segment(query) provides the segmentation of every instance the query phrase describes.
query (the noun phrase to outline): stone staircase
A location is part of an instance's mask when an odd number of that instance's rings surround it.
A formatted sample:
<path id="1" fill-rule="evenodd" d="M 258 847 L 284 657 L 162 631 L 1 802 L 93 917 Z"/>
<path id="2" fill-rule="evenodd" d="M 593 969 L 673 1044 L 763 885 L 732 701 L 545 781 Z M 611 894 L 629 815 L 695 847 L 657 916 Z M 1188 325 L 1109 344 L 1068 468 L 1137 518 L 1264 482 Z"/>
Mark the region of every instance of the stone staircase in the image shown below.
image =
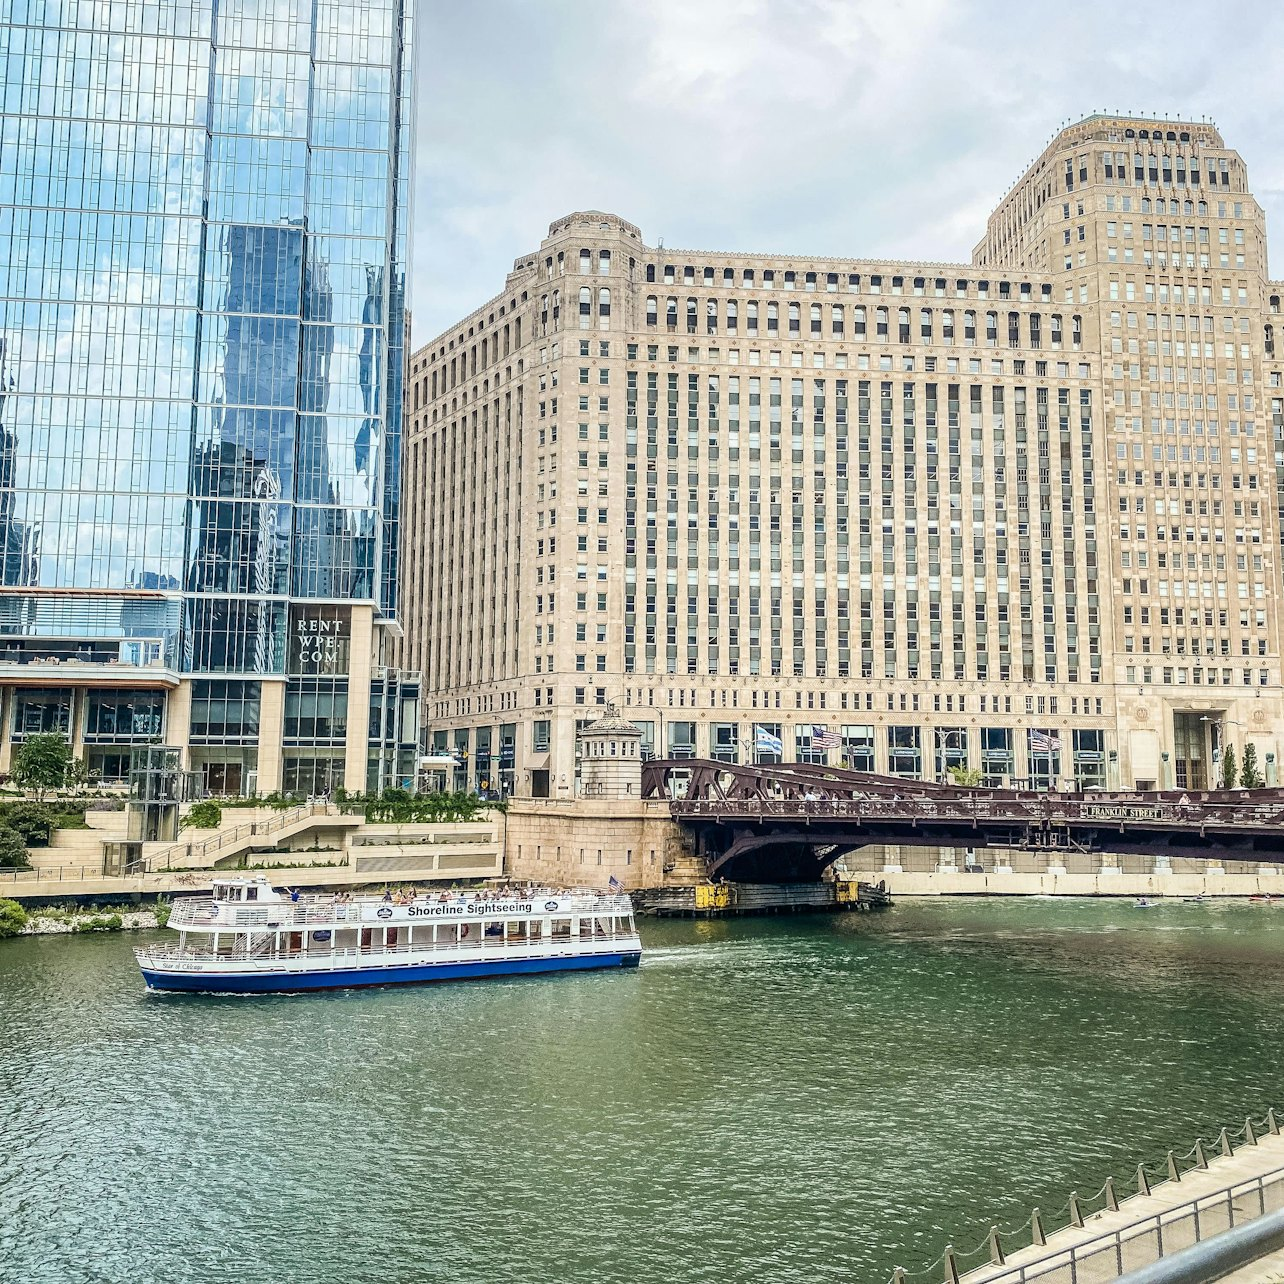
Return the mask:
<path id="1" fill-rule="evenodd" d="M 683 832 L 679 831 L 666 841 L 664 852 L 664 885 L 670 887 L 692 887 L 707 879 L 707 862 L 695 854 L 693 841 Z"/>
<path id="2" fill-rule="evenodd" d="M 214 831 L 190 830 L 179 841 L 147 843 L 141 849 L 145 866 L 149 872 L 161 872 L 168 869 L 210 869 L 227 865 L 254 849 L 279 848 L 281 843 L 314 831 L 329 830 L 344 833 L 364 826 L 363 816 L 342 814 L 335 806 L 320 803 L 303 805 L 286 810 L 254 809 L 248 812 L 232 810 L 224 813 L 224 824 Z"/>
<path id="3" fill-rule="evenodd" d="M 124 840 L 126 834 L 127 814 L 123 810 L 106 812 L 86 812 L 87 829 L 60 829 L 53 832 L 49 846 L 28 848 L 28 857 L 34 869 L 83 869 L 98 874 L 102 871 L 104 842 Z"/>

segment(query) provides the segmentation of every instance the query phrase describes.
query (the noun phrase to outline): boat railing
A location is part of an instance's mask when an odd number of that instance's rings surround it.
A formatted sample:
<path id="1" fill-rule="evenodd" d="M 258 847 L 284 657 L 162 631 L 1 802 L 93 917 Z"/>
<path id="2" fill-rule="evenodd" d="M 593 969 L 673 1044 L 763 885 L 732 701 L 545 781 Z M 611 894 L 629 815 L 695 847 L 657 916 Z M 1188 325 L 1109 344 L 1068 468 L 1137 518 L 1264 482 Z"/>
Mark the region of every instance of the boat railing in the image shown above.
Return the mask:
<path id="1" fill-rule="evenodd" d="M 165 946 L 136 948 L 135 955 L 144 966 L 158 965 L 199 970 L 214 964 L 267 964 L 278 968 L 303 959 L 317 967 L 330 967 L 336 962 L 374 964 L 384 959 L 431 954 L 453 954 L 480 949 L 501 953 L 550 946 L 564 952 L 594 952 L 611 943 L 634 944 L 639 940 L 637 931 L 582 935 L 486 937 L 474 942 L 443 942 L 388 946 L 371 949 L 293 950 L 277 953 L 257 947 L 217 953 Z"/>
<path id="2" fill-rule="evenodd" d="M 383 903 L 375 900 L 347 900 L 331 894 L 301 894 L 297 900 L 250 902 L 217 901 L 209 897 L 184 897 L 173 902 L 168 922 L 171 928 L 204 927 L 234 930 L 258 928 L 271 929 L 346 924 L 379 927 L 381 922 L 363 916 L 363 911 Z M 554 899 L 569 901 L 569 909 L 576 914 L 625 915 L 633 911 L 628 895 L 615 893 L 550 892 L 523 893 L 519 900 L 532 903 L 541 912 L 546 901 Z M 445 901 L 430 894 L 415 899 L 385 902 L 395 909 L 415 904 L 459 904 L 484 916 L 490 900 L 452 897 Z M 500 898 L 492 902 L 498 906 L 512 903 L 515 898 Z M 496 918 L 508 917 L 501 910 L 497 910 Z"/>

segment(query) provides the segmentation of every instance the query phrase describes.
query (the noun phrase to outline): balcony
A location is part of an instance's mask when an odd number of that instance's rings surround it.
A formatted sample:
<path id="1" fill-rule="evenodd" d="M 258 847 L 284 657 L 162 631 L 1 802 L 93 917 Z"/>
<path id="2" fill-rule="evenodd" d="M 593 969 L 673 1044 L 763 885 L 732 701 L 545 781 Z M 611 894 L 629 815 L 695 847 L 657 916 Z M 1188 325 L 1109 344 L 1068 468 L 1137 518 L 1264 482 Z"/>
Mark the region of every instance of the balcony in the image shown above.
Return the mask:
<path id="1" fill-rule="evenodd" d="M 165 663 L 163 640 L 154 638 L 137 638 L 82 641 L 24 636 L 0 640 L 0 686 L 177 688 L 180 674 Z"/>

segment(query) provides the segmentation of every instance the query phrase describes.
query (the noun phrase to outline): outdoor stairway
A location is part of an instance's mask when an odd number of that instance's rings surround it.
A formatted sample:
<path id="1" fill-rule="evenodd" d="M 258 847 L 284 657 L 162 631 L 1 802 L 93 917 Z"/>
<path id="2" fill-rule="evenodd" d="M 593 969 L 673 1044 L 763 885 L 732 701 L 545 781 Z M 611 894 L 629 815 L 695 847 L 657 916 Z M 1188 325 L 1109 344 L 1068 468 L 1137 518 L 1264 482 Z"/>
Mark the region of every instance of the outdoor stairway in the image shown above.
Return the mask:
<path id="1" fill-rule="evenodd" d="M 189 831 L 193 836 L 173 842 L 146 843 L 143 847 L 143 859 L 148 872 L 160 872 L 172 868 L 185 869 L 214 868 L 255 848 L 268 847 L 276 849 L 281 842 L 318 828 L 355 830 L 363 825 L 363 816 L 342 814 L 338 808 L 324 803 L 304 805 L 275 813 L 268 817 L 224 826 L 203 838 L 195 836 L 202 831 Z"/>

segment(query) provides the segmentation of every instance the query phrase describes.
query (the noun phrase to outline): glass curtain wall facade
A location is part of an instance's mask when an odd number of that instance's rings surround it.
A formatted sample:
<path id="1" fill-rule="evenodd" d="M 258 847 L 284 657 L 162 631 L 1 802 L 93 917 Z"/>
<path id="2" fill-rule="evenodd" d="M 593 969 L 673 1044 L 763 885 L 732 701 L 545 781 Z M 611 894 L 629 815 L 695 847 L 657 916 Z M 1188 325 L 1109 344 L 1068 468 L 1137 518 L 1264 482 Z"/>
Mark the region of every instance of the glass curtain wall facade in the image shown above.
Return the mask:
<path id="1" fill-rule="evenodd" d="M 191 764 L 216 788 L 279 787 L 284 777 L 331 782 L 336 758 L 348 787 L 365 787 L 369 688 L 380 623 L 395 616 L 411 72 L 409 0 L 319 0 L 300 9 L 257 0 L 133 5 L 104 0 L 2 0 L 0 33 L 0 633 L 22 640 L 5 655 L 4 768 L 26 664 L 38 663 L 44 687 L 58 648 L 69 641 L 86 653 L 57 676 L 72 691 L 69 729 L 83 735 L 100 678 L 170 691 L 163 736 L 186 747 L 189 713 L 252 708 L 254 720 L 202 717 Z M 305 734 L 319 720 L 293 714 L 325 693 L 324 745 Z M 123 643 L 140 637 L 152 643 L 143 664 Z"/>

